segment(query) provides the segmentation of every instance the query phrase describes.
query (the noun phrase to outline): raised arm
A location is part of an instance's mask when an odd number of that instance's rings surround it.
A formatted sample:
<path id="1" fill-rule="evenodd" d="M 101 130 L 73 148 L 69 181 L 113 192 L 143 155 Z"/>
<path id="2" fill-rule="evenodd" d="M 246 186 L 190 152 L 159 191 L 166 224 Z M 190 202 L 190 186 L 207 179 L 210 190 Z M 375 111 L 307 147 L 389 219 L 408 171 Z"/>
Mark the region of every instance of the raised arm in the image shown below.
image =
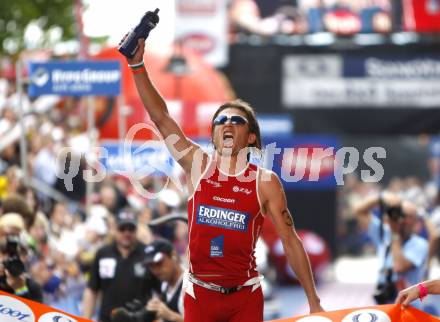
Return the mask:
<path id="1" fill-rule="evenodd" d="M 396 194 L 386 191 L 385 191 L 380 194 L 369 196 L 363 199 L 352 206 L 352 211 L 354 215 L 358 218 L 360 226 L 362 230 L 367 230 L 371 220 L 372 216 L 372 212 L 373 208 L 378 206 L 381 201 L 386 205 L 390 207 L 400 205 L 401 201 L 400 197 Z"/>
<path id="2" fill-rule="evenodd" d="M 196 151 L 200 149 L 198 145 L 185 136 L 181 128 L 169 114 L 166 103 L 154 85 L 142 63 L 143 62 L 145 41 L 144 39 L 139 39 L 139 47 L 132 59 L 127 59 L 128 64 L 136 67 L 132 68 L 133 75 L 138 92 L 143 104 L 151 119 L 161 134 L 167 147 L 174 158 L 183 168 L 186 174 L 190 174 L 191 169 Z M 199 156 L 204 154 L 197 153 Z"/>
<path id="3" fill-rule="evenodd" d="M 320 304 L 320 300 L 317 294 L 309 260 L 302 243 L 295 230 L 293 219 L 287 207 L 287 203 L 284 191 L 280 181 L 274 173 L 267 173 L 261 177 L 269 179 L 267 180 L 262 180 L 259 185 L 259 192 L 261 197 L 263 210 L 270 215 L 276 229 L 281 239 L 285 253 L 289 263 L 303 287 L 307 297 L 310 309 L 310 313 L 318 312 L 323 310 Z"/>

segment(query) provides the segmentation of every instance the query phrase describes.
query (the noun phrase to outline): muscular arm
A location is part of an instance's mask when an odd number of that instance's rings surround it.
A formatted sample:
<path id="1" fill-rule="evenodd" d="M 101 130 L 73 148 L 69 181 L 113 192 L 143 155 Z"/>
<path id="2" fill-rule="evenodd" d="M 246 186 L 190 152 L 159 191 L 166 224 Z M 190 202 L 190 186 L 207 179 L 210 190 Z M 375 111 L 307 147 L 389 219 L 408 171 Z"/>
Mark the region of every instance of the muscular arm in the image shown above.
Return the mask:
<path id="1" fill-rule="evenodd" d="M 180 127 L 170 115 L 168 111 L 166 103 L 154 85 L 147 72 L 133 74 L 133 75 L 138 92 L 143 104 L 151 119 L 161 134 L 170 152 L 175 159 L 183 168 L 186 174 L 190 174 L 193 159 L 196 150 L 201 148 L 185 136 Z M 133 58 L 127 61 L 130 64 L 135 64 L 143 61 L 145 41 L 142 39 L 139 40 L 139 48 Z"/>
<path id="2" fill-rule="evenodd" d="M 292 217 L 287 207 L 286 197 L 281 183 L 276 175 L 272 173 L 269 181 L 260 182 L 260 192 L 262 197 L 264 209 L 268 212 L 281 239 L 285 253 L 289 263 L 299 280 L 305 291 L 309 304 L 311 313 L 318 312 L 323 310 L 320 304 L 320 300 L 317 294 L 310 265 L 309 260 L 302 243 L 295 230 Z"/>

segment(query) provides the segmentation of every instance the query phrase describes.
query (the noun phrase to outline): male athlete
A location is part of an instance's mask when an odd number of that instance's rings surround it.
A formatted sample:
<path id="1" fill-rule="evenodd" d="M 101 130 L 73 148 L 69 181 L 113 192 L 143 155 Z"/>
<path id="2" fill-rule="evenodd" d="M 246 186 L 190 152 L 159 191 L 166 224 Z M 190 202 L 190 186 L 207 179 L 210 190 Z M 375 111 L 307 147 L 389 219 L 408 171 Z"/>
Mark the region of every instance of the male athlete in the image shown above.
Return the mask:
<path id="1" fill-rule="evenodd" d="M 311 313 L 323 311 L 316 291 L 309 262 L 301 241 L 296 234 L 292 217 L 288 209 L 284 191 L 279 179 L 273 172 L 263 169 L 248 162 L 249 147 L 261 148 L 260 130 L 253 110 L 248 104 L 238 100 L 221 105 L 214 115 L 212 125 L 212 140 L 214 147 L 214 155 L 208 155 L 196 144 L 186 137 L 177 123 L 170 115 L 165 102 L 154 86 L 143 63 L 145 41 L 141 39 L 135 56 L 128 60 L 141 99 L 150 117 L 160 132 L 171 154 L 182 167 L 187 177 L 189 196 L 188 205 L 189 233 L 189 271 L 184 300 L 184 322 L 258 322 L 263 320 L 263 297 L 256 268 L 254 250 L 266 215 L 271 218 L 279 234 L 288 260 L 306 293 Z"/>

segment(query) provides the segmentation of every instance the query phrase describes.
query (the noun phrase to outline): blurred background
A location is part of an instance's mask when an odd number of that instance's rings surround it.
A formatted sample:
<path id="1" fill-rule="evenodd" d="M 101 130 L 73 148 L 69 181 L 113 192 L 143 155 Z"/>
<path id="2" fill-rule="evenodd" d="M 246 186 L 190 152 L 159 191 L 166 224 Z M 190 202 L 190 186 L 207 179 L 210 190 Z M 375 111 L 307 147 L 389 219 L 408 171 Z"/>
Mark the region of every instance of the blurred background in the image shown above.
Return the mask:
<path id="1" fill-rule="evenodd" d="M 3 209 L 11 198 L 20 199 L 24 215 L 34 218 L 24 229 L 31 254 L 28 265 L 32 277 L 44 287 L 44 302 L 74 314 L 81 314 L 81 300 L 94 252 L 113 236 L 113 215 L 128 207 L 138 214 L 138 239 L 146 243 L 159 236 L 169 238 L 184 257 L 188 230 L 184 222 L 172 222 L 158 228 L 148 226 L 149 221 L 171 213 L 186 214 L 186 193 L 173 179 L 158 199 L 145 199 L 120 172 L 127 169 L 119 147 L 132 126 L 140 122 L 151 124 L 137 95 L 131 73 L 116 47 L 120 39 L 139 22 L 144 12 L 160 7 L 160 22 L 148 39 L 145 61 L 151 75 L 185 133 L 199 143 L 209 146 L 211 115 L 222 102 L 236 98 L 247 100 L 256 109 L 265 145 L 275 142 L 279 148 L 295 148 L 290 155 L 277 156 L 273 163 L 273 171 L 294 174 L 297 166 L 305 167 L 305 177 L 297 182 L 284 182 L 289 206 L 311 261 L 323 307 L 330 310 L 375 304 L 371 295 L 375 289 L 379 262 L 371 242 L 361 229 L 351 208 L 358 202 L 387 188 L 408 198 L 420 209 L 420 224 L 414 231 L 430 241 L 429 277 L 438 277 L 438 230 L 440 226 L 439 194 L 440 176 L 440 0 L 198 0 L 152 1 L 44 0 L 31 2 L 4 0 L 0 5 L 0 196 Z M 28 63 L 56 60 L 120 60 L 122 77 L 121 96 L 72 97 L 52 95 L 28 96 Z M 266 318 L 287 317 L 305 313 L 308 309 L 305 297 L 285 259 L 280 243 L 269 220 L 263 230 L 263 241 L 258 248 L 260 267 L 266 276 Z M 61 166 L 56 158 L 64 146 L 78 156 L 80 173 L 73 178 L 73 190 L 69 191 L 57 174 Z M 357 167 L 344 176 L 343 184 L 338 184 L 334 169 L 341 166 L 335 152 L 342 147 L 355 147 L 360 155 Z M 171 163 L 169 171 L 148 172 L 140 181 L 146 191 L 162 191 L 168 176 L 179 179 L 181 172 L 177 165 Z M 156 169 L 169 157 L 163 147 L 133 151 L 133 155 Z M 309 178 L 314 148 L 333 148 L 333 153 L 321 162 L 318 181 Z M 384 147 L 387 157 L 374 157 L 383 166 L 383 173 L 373 171 L 363 156 L 370 147 Z M 88 185 L 81 174 L 91 162 L 105 170 L 104 180 Z M 145 129 L 132 135 L 137 145 L 158 138 L 152 131 Z M 425 303 L 426 311 L 440 315 L 440 305 L 433 298 Z M 107 150 L 108 156 L 90 155 L 91 148 L 100 146 Z M 371 172 L 372 182 L 362 180 L 361 171 Z M 306 148 L 307 154 L 297 154 L 297 148 Z M 282 159 L 292 159 L 287 168 Z M 422 225 L 430 221 L 430 232 Z"/>

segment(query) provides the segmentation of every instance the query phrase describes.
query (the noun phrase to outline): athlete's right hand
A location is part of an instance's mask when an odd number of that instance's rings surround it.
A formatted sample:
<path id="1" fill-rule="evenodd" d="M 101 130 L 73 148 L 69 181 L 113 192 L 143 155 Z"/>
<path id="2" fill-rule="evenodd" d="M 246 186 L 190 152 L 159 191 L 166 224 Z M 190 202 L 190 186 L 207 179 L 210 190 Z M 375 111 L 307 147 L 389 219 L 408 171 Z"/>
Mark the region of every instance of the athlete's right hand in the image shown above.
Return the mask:
<path id="1" fill-rule="evenodd" d="M 138 41 L 138 47 L 133 57 L 134 58 L 130 58 L 126 57 L 128 64 L 136 64 L 142 62 L 145 50 L 145 40 L 144 38 L 140 38 Z M 125 40 L 129 33 L 126 33 L 119 43 L 119 47 L 121 45 L 124 40 Z"/>

